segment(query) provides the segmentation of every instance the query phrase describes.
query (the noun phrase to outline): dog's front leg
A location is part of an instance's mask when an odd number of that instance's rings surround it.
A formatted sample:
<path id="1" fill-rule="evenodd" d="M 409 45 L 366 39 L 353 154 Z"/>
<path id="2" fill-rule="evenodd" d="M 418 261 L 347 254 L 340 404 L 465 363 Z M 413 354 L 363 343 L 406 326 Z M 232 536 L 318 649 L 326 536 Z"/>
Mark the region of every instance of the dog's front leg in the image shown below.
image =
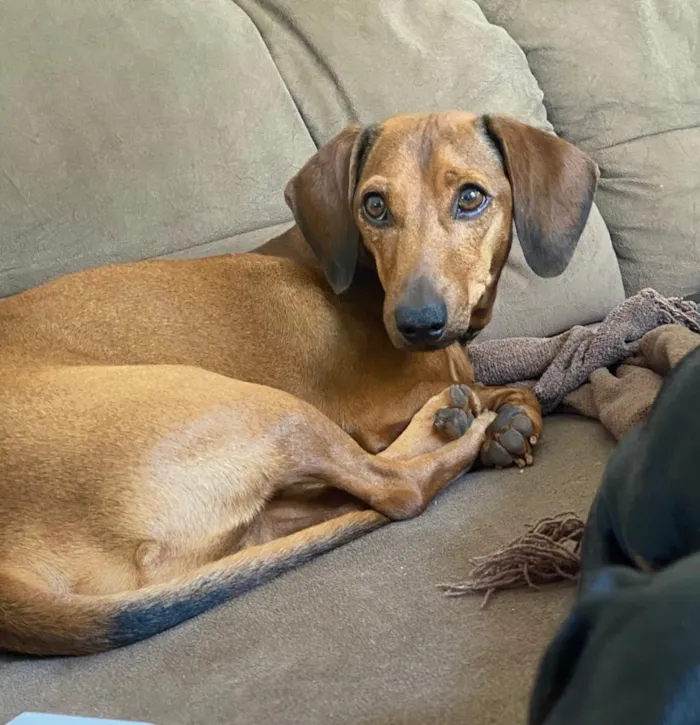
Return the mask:
<path id="1" fill-rule="evenodd" d="M 309 420 L 301 436 L 295 437 L 293 445 L 297 452 L 290 451 L 290 456 L 297 456 L 304 465 L 304 473 L 350 494 L 391 519 L 410 518 L 419 514 L 441 490 L 471 467 L 478 459 L 487 428 L 497 416 L 492 412 L 482 412 L 478 400 L 466 386 L 453 386 L 431 397 L 413 417 L 407 427 L 389 447 L 377 455 L 369 454 L 337 427 L 322 424 L 312 425 L 317 414 L 309 410 Z"/>

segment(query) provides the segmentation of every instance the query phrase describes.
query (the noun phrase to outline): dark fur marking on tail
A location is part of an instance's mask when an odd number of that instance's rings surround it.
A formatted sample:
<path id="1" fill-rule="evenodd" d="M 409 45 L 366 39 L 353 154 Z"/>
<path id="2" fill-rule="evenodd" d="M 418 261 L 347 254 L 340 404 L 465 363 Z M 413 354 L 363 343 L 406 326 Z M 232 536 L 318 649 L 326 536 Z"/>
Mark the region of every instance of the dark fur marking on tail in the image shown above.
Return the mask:
<path id="1" fill-rule="evenodd" d="M 141 641 L 204 613 L 267 582 L 285 571 L 285 566 L 252 572 L 243 580 L 236 579 L 221 582 L 221 588 L 206 592 L 187 591 L 184 598 L 168 602 L 157 601 L 138 605 L 134 608 L 125 610 L 116 617 L 109 638 L 110 646 L 119 647 Z"/>
<path id="2" fill-rule="evenodd" d="M 338 531 L 327 539 L 316 541 L 306 547 L 289 552 L 280 558 L 270 561 L 261 561 L 244 564 L 240 570 L 218 572 L 209 576 L 203 575 L 201 581 L 193 583 L 179 592 L 169 595 L 170 601 L 139 602 L 124 610 L 114 618 L 109 637 L 110 647 L 120 647 L 146 639 L 199 615 L 255 588 L 302 564 L 306 563 L 318 556 L 382 525 L 381 520 L 358 523 Z"/>

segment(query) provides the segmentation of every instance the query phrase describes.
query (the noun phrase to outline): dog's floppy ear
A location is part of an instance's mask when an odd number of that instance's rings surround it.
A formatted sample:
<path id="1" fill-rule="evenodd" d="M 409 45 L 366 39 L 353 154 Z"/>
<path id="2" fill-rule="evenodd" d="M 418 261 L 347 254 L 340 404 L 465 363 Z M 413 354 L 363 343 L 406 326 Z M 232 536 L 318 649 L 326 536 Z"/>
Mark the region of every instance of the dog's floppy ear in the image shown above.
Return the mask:
<path id="1" fill-rule="evenodd" d="M 553 277 L 562 273 L 570 262 L 590 212 L 598 176 L 597 166 L 584 152 L 560 138 L 504 116 L 486 116 L 484 120 L 487 131 L 501 151 L 512 189 L 515 227 L 528 265 L 539 277 Z"/>
<path id="2" fill-rule="evenodd" d="M 358 259 L 360 241 L 359 232 L 353 217 L 352 202 L 362 156 L 368 145 L 369 134 L 363 131 L 361 125 L 352 125 L 345 129 L 323 146 L 316 153 L 290 181 L 285 190 L 285 198 L 305 239 L 322 265 L 326 277 L 336 295 L 346 291 L 352 282 Z"/>

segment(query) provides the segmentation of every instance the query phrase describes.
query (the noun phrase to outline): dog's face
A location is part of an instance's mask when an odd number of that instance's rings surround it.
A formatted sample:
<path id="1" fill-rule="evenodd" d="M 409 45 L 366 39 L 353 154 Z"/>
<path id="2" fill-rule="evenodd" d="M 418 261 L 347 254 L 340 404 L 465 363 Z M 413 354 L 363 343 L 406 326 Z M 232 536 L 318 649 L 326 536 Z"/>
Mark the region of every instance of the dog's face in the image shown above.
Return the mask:
<path id="1" fill-rule="evenodd" d="M 303 234 L 321 262 L 330 285 L 339 295 L 351 285 L 357 264 L 367 250 L 385 291 L 384 324 L 394 346 L 416 350 L 439 349 L 457 340 L 468 341 L 489 322 L 500 274 L 510 250 L 514 220 L 528 264 L 542 277 L 560 274 L 569 262 L 590 210 L 597 176 L 595 164 L 582 152 L 560 139 L 510 119 L 449 112 L 436 114 L 396 116 L 373 128 L 349 127 L 324 146 L 289 183 L 285 195 Z"/>

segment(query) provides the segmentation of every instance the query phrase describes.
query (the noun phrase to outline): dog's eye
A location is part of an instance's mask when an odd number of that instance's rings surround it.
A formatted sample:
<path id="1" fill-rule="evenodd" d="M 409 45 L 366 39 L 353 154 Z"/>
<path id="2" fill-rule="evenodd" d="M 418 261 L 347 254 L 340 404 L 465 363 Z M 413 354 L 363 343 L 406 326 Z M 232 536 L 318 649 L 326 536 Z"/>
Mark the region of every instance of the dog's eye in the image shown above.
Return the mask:
<path id="1" fill-rule="evenodd" d="M 484 209 L 488 201 L 487 195 L 479 188 L 473 185 L 466 185 L 460 190 L 457 202 L 456 217 L 473 217 Z"/>
<path id="2" fill-rule="evenodd" d="M 370 193 L 363 199 L 363 209 L 370 221 L 377 222 L 382 222 L 386 220 L 387 216 L 387 209 L 386 204 L 382 196 L 377 193 Z"/>

